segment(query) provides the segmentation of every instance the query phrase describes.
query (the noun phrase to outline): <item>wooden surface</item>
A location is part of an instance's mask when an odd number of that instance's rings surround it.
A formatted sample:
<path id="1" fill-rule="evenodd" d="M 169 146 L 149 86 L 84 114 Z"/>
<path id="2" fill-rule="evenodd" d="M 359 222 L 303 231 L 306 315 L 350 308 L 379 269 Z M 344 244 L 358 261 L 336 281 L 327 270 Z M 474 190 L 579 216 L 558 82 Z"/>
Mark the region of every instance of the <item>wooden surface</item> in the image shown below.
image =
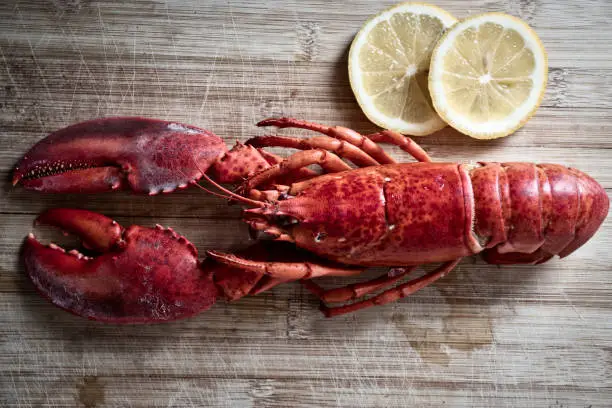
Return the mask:
<path id="1" fill-rule="evenodd" d="M 125 193 L 91 196 L 43 196 L 10 187 L 11 168 L 30 146 L 49 132 L 78 121 L 110 115 L 143 115 L 189 123 L 210 129 L 230 143 L 263 133 L 253 123 L 268 116 L 287 115 L 351 127 L 364 132 L 375 130 L 356 105 L 348 83 L 346 61 L 349 42 L 366 18 L 390 2 L 260 2 L 138 1 L 130 4 L 72 0 L 32 1 L 2 1 L 0 12 L 0 167 L 3 184 L 0 207 L 0 406 L 5 407 L 333 407 L 612 407 L 612 219 L 608 219 L 594 239 L 569 258 L 534 267 L 493 267 L 471 258 L 441 282 L 397 303 L 326 321 L 318 312 L 316 300 L 297 284 L 287 284 L 265 294 L 230 304 L 217 304 L 212 310 L 186 321 L 150 327 L 111 327 L 79 319 L 55 308 L 35 294 L 18 259 L 19 248 L 37 212 L 52 206 L 73 206 L 101 211 L 124 223 L 171 225 L 191 239 L 200 250 L 247 245 L 247 230 L 238 222 L 239 210 L 195 190 L 155 197 L 138 197 Z M 524 129 L 503 140 L 479 143 L 448 129 L 419 140 L 436 160 L 523 160 L 561 163 L 583 169 L 612 190 L 612 3 L 605 0 L 447 1 L 435 2 L 458 17 L 485 11 L 505 11 L 524 18 L 537 30 L 550 56 L 549 86 L 543 105 Z M 393 149 L 394 157 L 408 159 Z"/>

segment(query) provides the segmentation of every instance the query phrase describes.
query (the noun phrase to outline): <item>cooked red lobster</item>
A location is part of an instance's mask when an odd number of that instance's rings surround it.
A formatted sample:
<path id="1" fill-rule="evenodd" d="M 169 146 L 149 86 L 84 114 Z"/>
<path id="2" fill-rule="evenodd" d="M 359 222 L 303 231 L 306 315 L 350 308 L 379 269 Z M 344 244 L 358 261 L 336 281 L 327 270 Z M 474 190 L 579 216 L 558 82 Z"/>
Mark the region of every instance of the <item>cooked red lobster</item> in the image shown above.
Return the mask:
<path id="1" fill-rule="evenodd" d="M 288 118 L 266 119 L 257 125 L 310 129 L 324 135 L 306 139 L 278 136 L 256 137 L 227 151 L 224 141 L 208 131 L 183 124 L 143 118 L 107 118 L 77 124 L 55 132 L 36 144 L 16 166 L 13 181 L 29 189 L 45 192 L 100 192 L 123 188 L 150 195 L 186 187 L 204 178 L 209 186 L 200 188 L 245 205 L 244 220 L 260 237 L 285 243 L 259 244 L 239 255 L 207 250 L 207 259 L 201 263 L 193 245 L 170 229 L 131 226 L 125 229 L 104 215 L 76 209 L 50 209 L 37 220 L 79 235 L 91 256 L 38 242 L 31 233 L 26 240 L 23 253 L 26 270 L 38 291 L 56 305 L 78 315 L 112 323 L 146 323 L 180 319 L 208 309 L 219 296 L 230 300 L 262 292 L 282 282 L 298 280 L 322 300 L 322 310 L 327 317 L 397 300 L 445 276 L 466 256 L 481 253 L 486 261 L 493 264 L 542 263 L 557 255 L 565 258 L 591 238 L 608 214 L 609 200 L 604 189 L 589 176 L 577 170 L 554 164 L 502 163 L 457 164 L 432 162 L 426 152 L 409 138 L 389 130 L 365 136 L 347 128 L 326 126 Z M 350 276 L 374 266 L 392 267 L 387 274 L 370 281 L 324 290 L 312 280 L 322 276 Z M 395 144 L 418 160 L 414 163 L 396 163 L 378 144 Z M 418 264 L 441 263 L 440 267 L 418 278 L 401 282 Z M 262 149 L 277 146 L 301 150 L 284 159 Z M 233 192 L 218 183 L 238 184 Z M 308 168 L 318 164 L 325 174 L 319 174 Z M 350 302 L 333 308 L 328 304 Z"/>

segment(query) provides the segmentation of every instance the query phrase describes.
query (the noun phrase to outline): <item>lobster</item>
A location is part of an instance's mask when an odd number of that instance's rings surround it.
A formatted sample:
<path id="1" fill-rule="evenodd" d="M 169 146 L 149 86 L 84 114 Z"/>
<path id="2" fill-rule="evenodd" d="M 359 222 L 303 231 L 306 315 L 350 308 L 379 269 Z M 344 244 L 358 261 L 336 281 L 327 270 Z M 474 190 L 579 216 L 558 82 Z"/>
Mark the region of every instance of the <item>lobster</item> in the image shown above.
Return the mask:
<path id="1" fill-rule="evenodd" d="M 607 215 L 610 201 L 601 185 L 581 171 L 555 164 L 481 162 L 474 164 L 432 162 L 428 154 L 409 137 L 387 130 L 365 136 L 345 127 L 331 127 L 289 118 L 265 119 L 257 125 L 312 130 L 322 135 L 304 139 L 277 135 L 255 137 L 228 150 L 223 140 L 205 129 L 161 120 L 119 117 L 94 120 L 64 128 L 44 138 L 25 155 L 15 168 L 13 183 L 38 192 L 100 192 L 124 189 L 152 195 L 193 185 L 243 206 L 243 218 L 254 234 L 270 243 L 259 243 L 239 254 L 209 250 L 202 262 L 193 244 L 169 228 L 123 227 L 108 217 L 85 210 L 60 208 L 47 210 L 36 220 L 80 236 L 87 255 L 75 249 L 67 252 L 56 244 L 43 245 L 31 234 L 26 238 L 23 253 L 25 268 L 36 289 L 54 304 L 77 315 L 111 323 L 151 323 L 185 318 L 207 309 L 219 298 L 234 300 L 263 292 L 281 283 L 297 280 L 321 300 L 321 310 L 328 317 L 398 300 L 444 277 L 465 257 L 478 253 L 490 264 L 537 263 L 571 254 L 593 236 Z M 375 279 L 326 290 L 312 280 L 324 276 L 354 276 L 370 267 L 390 267 L 389 272 Z M 417 160 L 410 163 L 398 163 L 380 147 L 381 143 L 396 145 Z M 407 281 L 407 277 L 417 265 L 440 263 L 433 271 Z M 265 147 L 293 148 L 299 150 L 285 159 L 266 151 Z M 313 171 L 310 165 L 319 165 L 324 174 Z M 221 184 L 237 185 L 233 191 Z"/>

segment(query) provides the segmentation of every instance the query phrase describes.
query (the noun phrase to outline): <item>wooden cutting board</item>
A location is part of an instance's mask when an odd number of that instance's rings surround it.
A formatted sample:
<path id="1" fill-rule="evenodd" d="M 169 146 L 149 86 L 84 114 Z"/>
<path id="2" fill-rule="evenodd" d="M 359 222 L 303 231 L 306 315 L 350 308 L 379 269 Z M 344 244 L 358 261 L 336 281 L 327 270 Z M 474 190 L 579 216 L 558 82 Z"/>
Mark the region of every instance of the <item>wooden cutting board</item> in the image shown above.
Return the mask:
<path id="1" fill-rule="evenodd" d="M 347 78 L 347 51 L 352 38 L 367 17 L 387 6 L 388 1 L 326 2 L 168 1 L 108 2 L 69 0 L 7 1 L 0 6 L 0 169 L 4 186 L 0 199 L 0 407 L 333 407 L 612 407 L 612 220 L 607 221 L 594 239 L 568 258 L 536 267 L 493 267 L 471 257 L 445 279 L 397 303 L 330 320 L 320 316 L 316 299 L 296 284 L 286 284 L 267 293 L 231 304 L 217 304 L 212 310 L 189 320 L 149 327 L 113 327 L 86 321 L 58 310 L 33 292 L 17 256 L 37 212 L 55 205 L 88 208 L 115 217 L 121 224 L 170 225 L 191 239 L 201 251 L 211 248 L 229 249 L 248 244 L 246 228 L 238 221 L 239 210 L 194 189 L 164 196 L 144 197 L 122 193 L 88 196 L 35 194 L 10 186 L 10 170 L 31 145 L 53 130 L 87 119 L 117 115 L 140 115 L 184 122 L 210 129 L 230 143 L 265 133 L 253 125 L 264 117 L 284 115 L 351 127 L 361 132 L 375 131 L 354 102 Z M 435 159 L 448 161 L 517 160 L 560 163 L 582 169 L 612 190 L 612 3 L 608 1 L 502 0 L 471 1 L 441 0 L 435 3 L 461 18 L 482 11 L 505 11 L 525 19 L 540 34 L 550 58 L 549 85 L 542 107 L 523 129 L 502 141 L 478 142 L 447 129 L 419 141 Z M 410 160 L 400 150 L 389 149 L 398 160 Z"/>

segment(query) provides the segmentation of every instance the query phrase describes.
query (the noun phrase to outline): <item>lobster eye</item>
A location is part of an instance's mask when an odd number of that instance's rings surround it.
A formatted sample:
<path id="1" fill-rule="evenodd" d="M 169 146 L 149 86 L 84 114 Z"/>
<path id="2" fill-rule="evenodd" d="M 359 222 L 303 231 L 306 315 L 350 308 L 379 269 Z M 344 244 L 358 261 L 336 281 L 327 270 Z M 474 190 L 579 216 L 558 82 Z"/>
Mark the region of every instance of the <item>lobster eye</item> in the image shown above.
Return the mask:
<path id="1" fill-rule="evenodd" d="M 324 232 L 318 232 L 314 237 L 314 241 L 317 243 L 319 243 L 323 241 L 327 236 L 328 235 Z"/>
<path id="2" fill-rule="evenodd" d="M 276 215 L 272 216 L 272 221 L 277 225 L 282 227 L 294 225 L 299 223 L 299 221 L 297 218 L 290 215 L 282 214 L 284 215 Z"/>

